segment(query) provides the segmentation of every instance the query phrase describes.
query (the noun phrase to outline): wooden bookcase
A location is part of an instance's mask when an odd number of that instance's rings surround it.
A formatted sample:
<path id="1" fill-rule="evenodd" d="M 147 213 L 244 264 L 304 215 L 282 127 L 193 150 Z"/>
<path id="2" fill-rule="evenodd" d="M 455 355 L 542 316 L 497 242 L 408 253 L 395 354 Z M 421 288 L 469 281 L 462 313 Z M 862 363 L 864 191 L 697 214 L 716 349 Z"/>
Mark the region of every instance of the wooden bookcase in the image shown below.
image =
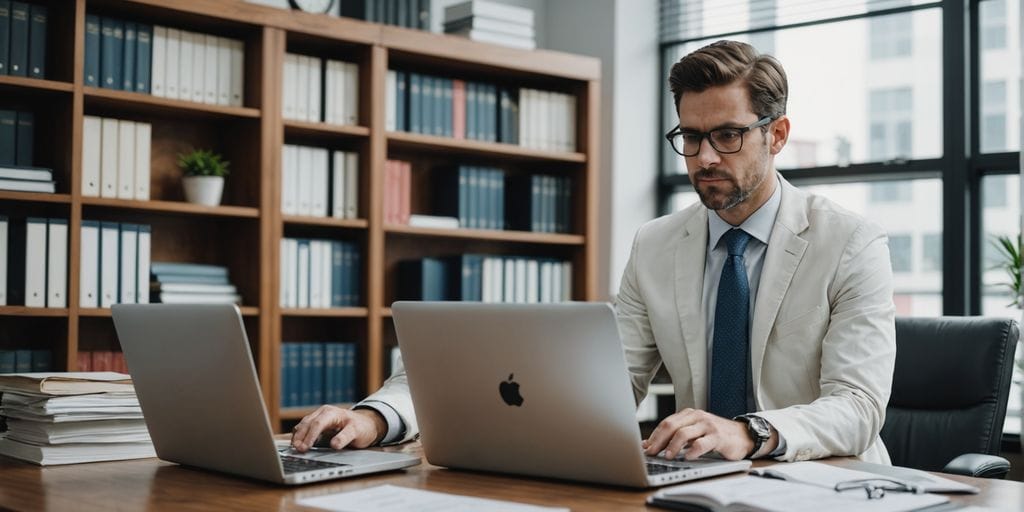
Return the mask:
<path id="1" fill-rule="evenodd" d="M 80 227 L 83 219 L 151 224 L 153 260 L 226 264 L 243 300 L 243 315 L 272 424 L 280 430 L 313 409 L 280 407 L 280 349 L 282 341 L 357 340 L 359 395 L 374 391 L 387 376 L 389 349 L 397 344 L 389 306 L 393 300 L 398 260 L 466 252 L 563 258 L 573 262 L 573 300 L 596 299 L 597 172 L 600 65 L 596 59 L 546 51 L 523 51 L 397 27 L 283 10 L 230 0 L 32 0 L 50 6 L 47 80 L 0 76 L 0 108 L 36 112 L 36 164 L 52 168 L 58 185 L 56 195 L 0 191 L 0 215 L 63 217 L 70 219 L 68 309 L 0 306 L 0 349 L 28 345 L 53 350 L 56 369 L 76 370 L 78 350 L 118 350 L 118 344 L 108 309 L 79 308 Z M 577 97 L 577 151 L 549 152 L 509 145 L 385 130 L 385 81 L 388 68 L 569 93 Z M 240 39 L 245 43 L 245 94 L 243 107 L 216 106 L 83 86 L 85 12 Z M 573 186 L 573 230 L 568 234 L 459 229 L 428 229 L 383 223 L 384 161 L 396 157 L 413 163 L 413 205 L 435 166 L 465 163 L 501 167 L 511 173 L 542 172 L 571 176 Z M 280 240 L 284 237 L 330 238 L 357 242 L 363 254 L 363 307 L 320 309 L 285 309 L 279 305 Z M 86 114 L 152 123 L 151 200 L 146 202 L 81 196 L 83 118 Z M 280 193 L 282 146 L 286 142 L 360 153 L 359 216 L 348 220 L 281 215 Z M 283 60 L 287 51 L 357 63 L 360 77 L 359 122 L 355 127 L 284 120 L 281 114 Z M 233 163 L 221 207 L 203 207 L 184 202 L 174 155 L 192 146 L 214 148 Z"/>

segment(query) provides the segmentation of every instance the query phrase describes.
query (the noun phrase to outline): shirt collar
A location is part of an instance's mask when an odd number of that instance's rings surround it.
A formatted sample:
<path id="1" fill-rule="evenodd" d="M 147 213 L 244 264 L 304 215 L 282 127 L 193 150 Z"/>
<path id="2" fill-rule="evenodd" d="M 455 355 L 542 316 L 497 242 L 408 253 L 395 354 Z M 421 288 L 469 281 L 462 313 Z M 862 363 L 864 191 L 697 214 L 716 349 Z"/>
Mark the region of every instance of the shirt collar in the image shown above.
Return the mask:
<path id="1" fill-rule="evenodd" d="M 781 204 L 781 183 L 777 179 L 775 189 L 768 201 L 752 214 L 740 226 L 733 226 L 719 217 L 716 211 L 708 215 L 709 239 L 709 248 L 717 247 L 719 241 L 726 232 L 735 227 L 742 229 L 752 237 L 767 245 L 777 215 Z"/>

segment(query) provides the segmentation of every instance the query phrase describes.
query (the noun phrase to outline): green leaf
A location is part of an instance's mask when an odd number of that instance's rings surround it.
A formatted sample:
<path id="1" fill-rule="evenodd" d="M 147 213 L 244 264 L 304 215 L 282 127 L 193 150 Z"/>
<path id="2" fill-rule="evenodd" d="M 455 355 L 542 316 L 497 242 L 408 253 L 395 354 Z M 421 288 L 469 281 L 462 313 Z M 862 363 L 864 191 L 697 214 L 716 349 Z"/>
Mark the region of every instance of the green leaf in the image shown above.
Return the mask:
<path id="1" fill-rule="evenodd" d="M 229 172 L 230 162 L 223 160 L 222 156 L 208 149 L 199 149 L 184 153 L 178 154 L 178 165 L 183 171 L 186 176 L 226 176 Z"/>

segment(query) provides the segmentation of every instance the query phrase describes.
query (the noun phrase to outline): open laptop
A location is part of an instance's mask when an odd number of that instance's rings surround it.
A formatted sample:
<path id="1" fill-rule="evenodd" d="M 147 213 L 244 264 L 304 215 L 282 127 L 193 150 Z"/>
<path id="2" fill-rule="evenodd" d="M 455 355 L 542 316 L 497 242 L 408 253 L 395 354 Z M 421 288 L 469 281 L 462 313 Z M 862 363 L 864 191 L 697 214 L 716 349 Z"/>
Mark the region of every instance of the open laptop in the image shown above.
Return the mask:
<path id="1" fill-rule="evenodd" d="M 426 458 L 431 464 L 459 468 L 538 476 L 634 487 L 658 486 L 749 469 L 751 462 L 708 459 L 691 461 L 644 457 L 636 414 L 636 406 L 612 307 L 605 303 L 515 304 L 492 304 L 461 302 L 396 302 L 391 308 Z"/>
<path id="2" fill-rule="evenodd" d="M 420 458 L 406 454 L 364 450 L 316 450 L 301 454 L 284 447 L 281 451 L 276 448 L 240 313 L 235 305 L 126 304 L 113 306 L 112 311 L 115 326 L 157 455 L 161 459 L 186 465 L 283 484 L 301 484 L 402 468 L 418 464 Z"/>

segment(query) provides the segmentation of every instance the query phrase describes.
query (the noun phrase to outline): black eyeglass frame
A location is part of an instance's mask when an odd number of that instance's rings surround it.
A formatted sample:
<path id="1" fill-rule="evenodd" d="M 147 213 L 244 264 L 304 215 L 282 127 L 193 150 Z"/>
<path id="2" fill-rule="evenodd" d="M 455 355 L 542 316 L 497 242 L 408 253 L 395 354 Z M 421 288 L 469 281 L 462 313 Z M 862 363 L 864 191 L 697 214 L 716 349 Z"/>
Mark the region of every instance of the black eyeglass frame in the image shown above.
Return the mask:
<path id="1" fill-rule="evenodd" d="M 686 157 L 692 157 L 699 154 L 701 145 L 706 138 L 712 148 L 720 154 L 735 154 L 742 150 L 746 133 L 753 129 L 767 125 L 780 116 L 764 116 L 753 123 L 743 127 L 728 127 L 718 128 L 705 132 L 688 131 L 684 132 L 679 125 L 668 131 L 664 136 L 674 151 L 681 156 Z M 712 134 L 726 130 L 739 132 L 739 137 L 740 143 L 739 148 L 733 151 L 724 151 L 718 148 L 713 141 Z M 691 154 L 687 154 L 680 150 L 673 141 L 677 135 L 681 135 L 684 133 L 691 135 L 700 135 L 701 138 L 696 150 Z"/>
<path id="2" fill-rule="evenodd" d="M 837 492 L 842 492 L 850 490 L 862 489 L 866 492 L 867 498 L 870 500 L 883 498 L 887 492 L 917 493 L 919 491 L 915 487 L 911 486 L 904 482 L 897 481 L 884 478 L 875 478 L 871 479 L 856 480 L 837 483 L 833 489 Z"/>

